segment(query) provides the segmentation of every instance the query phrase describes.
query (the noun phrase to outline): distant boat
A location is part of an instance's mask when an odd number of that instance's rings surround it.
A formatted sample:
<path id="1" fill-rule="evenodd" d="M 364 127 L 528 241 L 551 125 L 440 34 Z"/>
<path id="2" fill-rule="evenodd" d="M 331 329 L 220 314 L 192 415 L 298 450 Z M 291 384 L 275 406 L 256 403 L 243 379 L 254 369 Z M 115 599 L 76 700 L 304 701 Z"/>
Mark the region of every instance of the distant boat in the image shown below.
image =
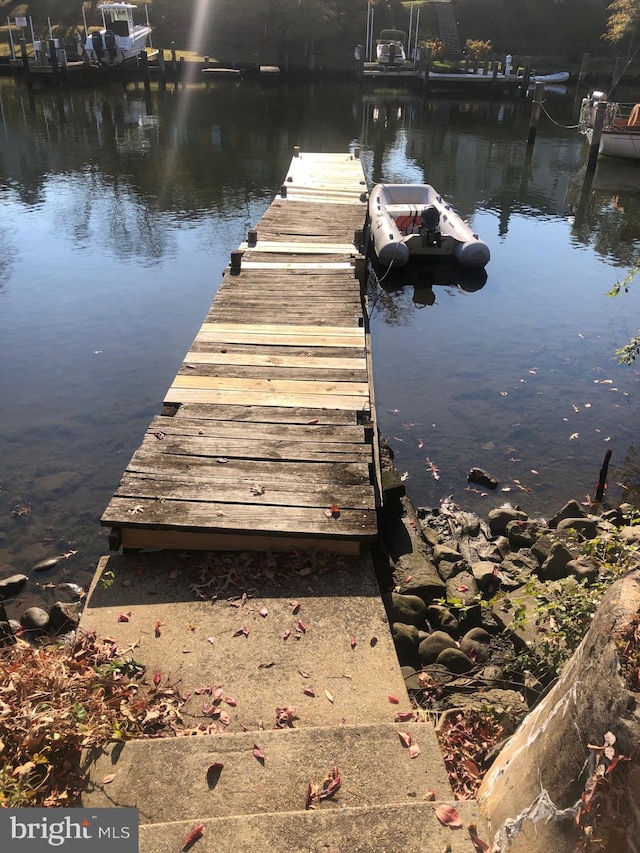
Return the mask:
<path id="1" fill-rule="evenodd" d="M 152 29 L 147 18 L 146 24 L 138 24 L 134 22 L 133 11 L 137 6 L 130 3 L 105 3 L 98 6 L 102 14 L 102 28 L 89 33 L 85 21 L 86 41 L 83 47 L 92 65 L 117 65 L 137 61 L 139 55 L 150 43 Z"/>
<path id="2" fill-rule="evenodd" d="M 387 66 L 391 66 L 402 65 L 407 60 L 405 48 L 406 33 L 404 31 L 389 29 L 385 29 L 380 32 L 380 36 L 376 44 L 376 59 L 378 63 Z"/>
<path id="3" fill-rule="evenodd" d="M 483 268 L 490 260 L 490 249 L 472 230 L 432 186 L 425 184 L 376 184 L 370 193 L 368 207 L 370 236 L 376 255 L 381 263 L 393 267 L 405 266 L 412 258 L 455 258 L 462 266 Z"/>
<path id="4" fill-rule="evenodd" d="M 541 74 L 532 74 L 529 81 L 538 82 L 542 82 L 552 84 L 558 84 L 567 82 L 570 78 L 570 72 L 555 72 L 557 73 Z"/>
<path id="5" fill-rule="evenodd" d="M 593 137 L 593 131 L 598 102 L 606 102 L 605 113 L 598 152 L 599 156 L 619 158 L 634 160 L 640 160 L 640 103 L 628 104 L 606 101 L 606 96 L 601 92 L 594 92 L 582 100 L 578 129 L 586 136 L 591 145 Z"/>

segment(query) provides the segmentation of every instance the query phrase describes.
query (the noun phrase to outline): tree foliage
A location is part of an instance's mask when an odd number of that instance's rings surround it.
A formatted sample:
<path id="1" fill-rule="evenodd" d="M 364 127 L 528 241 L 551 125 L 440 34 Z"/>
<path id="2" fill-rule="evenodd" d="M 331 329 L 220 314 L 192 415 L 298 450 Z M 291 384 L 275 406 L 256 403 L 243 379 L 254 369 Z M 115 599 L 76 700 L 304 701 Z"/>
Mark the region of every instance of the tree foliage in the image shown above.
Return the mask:
<path id="1" fill-rule="evenodd" d="M 634 43 L 636 34 L 640 28 L 640 0 L 616 0 L 607 7 L 609 14 L 606 32 L 602 35 L 605 41 L 616 44 L 629 37 L 630 47 Z"/>

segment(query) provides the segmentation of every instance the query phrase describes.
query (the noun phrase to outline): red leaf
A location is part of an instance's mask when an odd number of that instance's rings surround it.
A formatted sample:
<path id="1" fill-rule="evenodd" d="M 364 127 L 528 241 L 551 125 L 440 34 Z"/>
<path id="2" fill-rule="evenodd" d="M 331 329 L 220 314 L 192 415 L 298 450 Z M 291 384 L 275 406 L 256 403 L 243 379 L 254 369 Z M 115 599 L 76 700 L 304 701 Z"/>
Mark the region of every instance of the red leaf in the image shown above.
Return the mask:
<path id="1" fill-rule="evenodd" d="M 231 707 L 235 707 L 237 706 L 237 702 L 236 701 L 233 697 L 227 696 L 224 699 L 225 703 Z"/>
<path id="2" fill-rule="evenodd" d="M 302 633 L 306 633 L 307 627 L 305 623 L 300 620 L 299 620 L 297 624 L 297 630 Z"/>
<path id="3" fill-rule="evenodd" d="M 435 813 L 438 819 L 443 825 L 453 827 L 462 827 L 462 820 L 456 809 L 452 806 L 443 803 L 436 807 Z"/>
<path id="4" fill-rule="evenodd" d="M 331 508 L 330 509 L 331 514 L 334 518 L 338 518 L 340 515 L 340 511 L 341 513 L 339 506 L 336 504 L 332 504 Z"/>
<path id="5" fill-rule="evenodd" d="M 457 591 L 464 592 L 468 591 L 469 589 L 469 587 L 465 585 L 461 585 L 457 587 Z"/>
<path id="6" fill-rule="evenodd" d="M 355 637 L 351 637 L 350 642 L 351 648 L 354 649 L 357 645 L 357 640 Z"/>
<path id="7" fill-rule="evenodd" d="M 193 828 L 183 840 L 182 851 L 188 850 L 193 844 L 196 841 L 203 835 L 204 824 L 200 824 Z"/>
<path id="8" fill-rule="evenodd" d="M 268 614 L 268 610 L 267 608 L 263 606 L 258 611 L 259 615 L 265 619 Z"/>
<path id="9" fill-rule="evenodd" d="M 161 633 L 160 629 L 162 624 L 160 621 L 156 621 L 155 624 L 154 629 L 155 637 L 160 637 Z"/>
<path id="10" fill-rule="evenodd" d="M 247 638 L 250 632 L 249 628 L 244 627 L 242 627 L 236 631 L 233 635 L 233 637 L 237 637 L 238 636 L 243 635 Z"/>
<path id="11" fill-rule="evenodd" d="M 300 602 L 296 601 L 293 601 L 289 603 L 292 608 L 292 614 L 295 615 L 299 612 L 300 608 Z"/>
<path id="12" fill-rule="evenodd" d="M 302 692 L 303 694 L 311 697 L 315 697 L 315 693 L 313 689 L 309 688 L 303 688 Z"/>
<path id="13" fill-rule="evenodd" d="M 402 742 L 405 747 L 410 747 L 412 742 L 412 737 L 410 733 L 403 731 L 399 731 L 398 734 Z"/>
<path id="14" fill-rule="evenodd" d="M 154 684 L 157 688 L 162 678 L 161 671 L 159 670 L 155 672 L 153 679 Z"/>
<path id="15" fill-rule="evenodd" d="M 436 792 L 433 790 L 428 790 L 423 796 L 423 801 L 428 802 L 432 802 L 436 800 Z"/>
<path id="16" fill-rule="evenodd" d="M 399 704 L 400 702 L 399 698 L 389 693 L 388 697 L 388 701 L 392 704 Z"/>
<path id="17" fill-rule="evenodd" d="M 331 780 L 327 786 L 320 791 L 319 795 L 319 799 L 324 799 L 329 797 L 336 793 L 339 789 L 341 785 L 341 779 L 339 775 L 335 775 Z"/>
<path id="18" fill-rule="evenodd" d="M 308 785 L 305 798 L 305 809 L 309 809 L 312 803 L 314 795 L 314 788 L 313 784 L 309 781 Z"/>
<path id="19" fill-rule="evenodd" d="M 311 677 L 309 673 L 303 670 L 298 670 L 300 675 L 304 678 L 309 678 Z"/>
<path id="20" fill-rule="evenodd" d="M 118 618 L 118 622 L 129 622 L 132 614 L 131 610 L 127 613 L 121 613 Z"/>
<path id="21" fill-rule="evenodd" d="M 478 837 L 476 824 L 471 823 L 468 827 L 469 834 L 475 849 L 479 853 L 487 853 L 490 849 L 490 845 Z"/>
<path id="22" fill-rule="evenodd" d="M 409 747 L 409 758 L 413 759 L 417 758 L 421 752 L 420 748 L 417 743 L 412 743 Z"/>
<path id="23" fill-rule="evenodd" d="M 283 636 L 283 640 L 285 640 L 291 635 L 291 631 L 292 630 L 288 629 L 284 631 Z"/>
<path id="24" fill-rule="evenodd" d="M 394 720 L 397 722 L 405 722 L 413 719 L 413 711 L 400 711 L 395 714 Z"/>
<path id="25" fill-rule="evenodd" d="M 264 750 L 260 745 L 254 744 L 253 750 L 253 754 L 255 758 L 261 762 L 265 762 L 265 755 Z"/>

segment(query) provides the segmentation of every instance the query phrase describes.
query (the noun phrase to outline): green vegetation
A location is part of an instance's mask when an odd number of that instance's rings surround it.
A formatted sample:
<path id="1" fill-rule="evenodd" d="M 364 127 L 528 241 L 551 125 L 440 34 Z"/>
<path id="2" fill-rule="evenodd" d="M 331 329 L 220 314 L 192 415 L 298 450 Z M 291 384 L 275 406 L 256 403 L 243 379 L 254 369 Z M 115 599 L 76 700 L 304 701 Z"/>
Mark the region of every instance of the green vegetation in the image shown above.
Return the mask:
<path id="1" fill-rule="evenodd" d="M 533 578 L 522 588 L 522 599 L 516 599 L 512 629 L 517 630 L 523 628 L 527 620 L 534 618 L 537 638 L 535 646 L 521 652 L 514 662 L 516 670 L 529 674 L 545 685 L 556 678 L 582 640 L 590 625 L 597 606 L 613 582 L 625 572 L 638 564 L 638 548 L 625 542 L 616 530 L 582 544 L 582 553 L 598 570 L 598 579 L 592 582 L 569 579 L 563 582 L 541 584 Z M 635 513 L 633 523 L 640 524 L 640 514 Z M 534 602 L 532 609 L 531 598 Z"/>

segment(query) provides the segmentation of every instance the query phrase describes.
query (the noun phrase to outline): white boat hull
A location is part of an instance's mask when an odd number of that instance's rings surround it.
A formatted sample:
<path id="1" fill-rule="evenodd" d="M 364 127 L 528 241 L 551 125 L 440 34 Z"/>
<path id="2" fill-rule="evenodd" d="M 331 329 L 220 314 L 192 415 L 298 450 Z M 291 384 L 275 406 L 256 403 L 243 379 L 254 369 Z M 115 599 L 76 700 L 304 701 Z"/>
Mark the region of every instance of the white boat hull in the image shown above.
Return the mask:
<path id="1" fill-rule="evenodd" d="M 122 3 L 105 3 L 98 5 L 103 17 L 103 27 L 88 34 L 83 47 L 90 62 L 97 65 L 115 65 L 134 62 L 150 43 L 151 27 L 147 24 L 135 24 L 133 17 L 134 4 L 124 2 Z"/>
<path id="2" fill-rule="evenodd" d="M 369 219 L 370 235 L 374 250 L 380 262 L 386 266 L 399 267 L 406 265 L 412 257 L 455 258 L 461 265 L 474 268 L 483 268 L 490 261 L 490 252 L 488 247 L 430 185 L 378 184 L 372 189 L 369 199 Z"/>

